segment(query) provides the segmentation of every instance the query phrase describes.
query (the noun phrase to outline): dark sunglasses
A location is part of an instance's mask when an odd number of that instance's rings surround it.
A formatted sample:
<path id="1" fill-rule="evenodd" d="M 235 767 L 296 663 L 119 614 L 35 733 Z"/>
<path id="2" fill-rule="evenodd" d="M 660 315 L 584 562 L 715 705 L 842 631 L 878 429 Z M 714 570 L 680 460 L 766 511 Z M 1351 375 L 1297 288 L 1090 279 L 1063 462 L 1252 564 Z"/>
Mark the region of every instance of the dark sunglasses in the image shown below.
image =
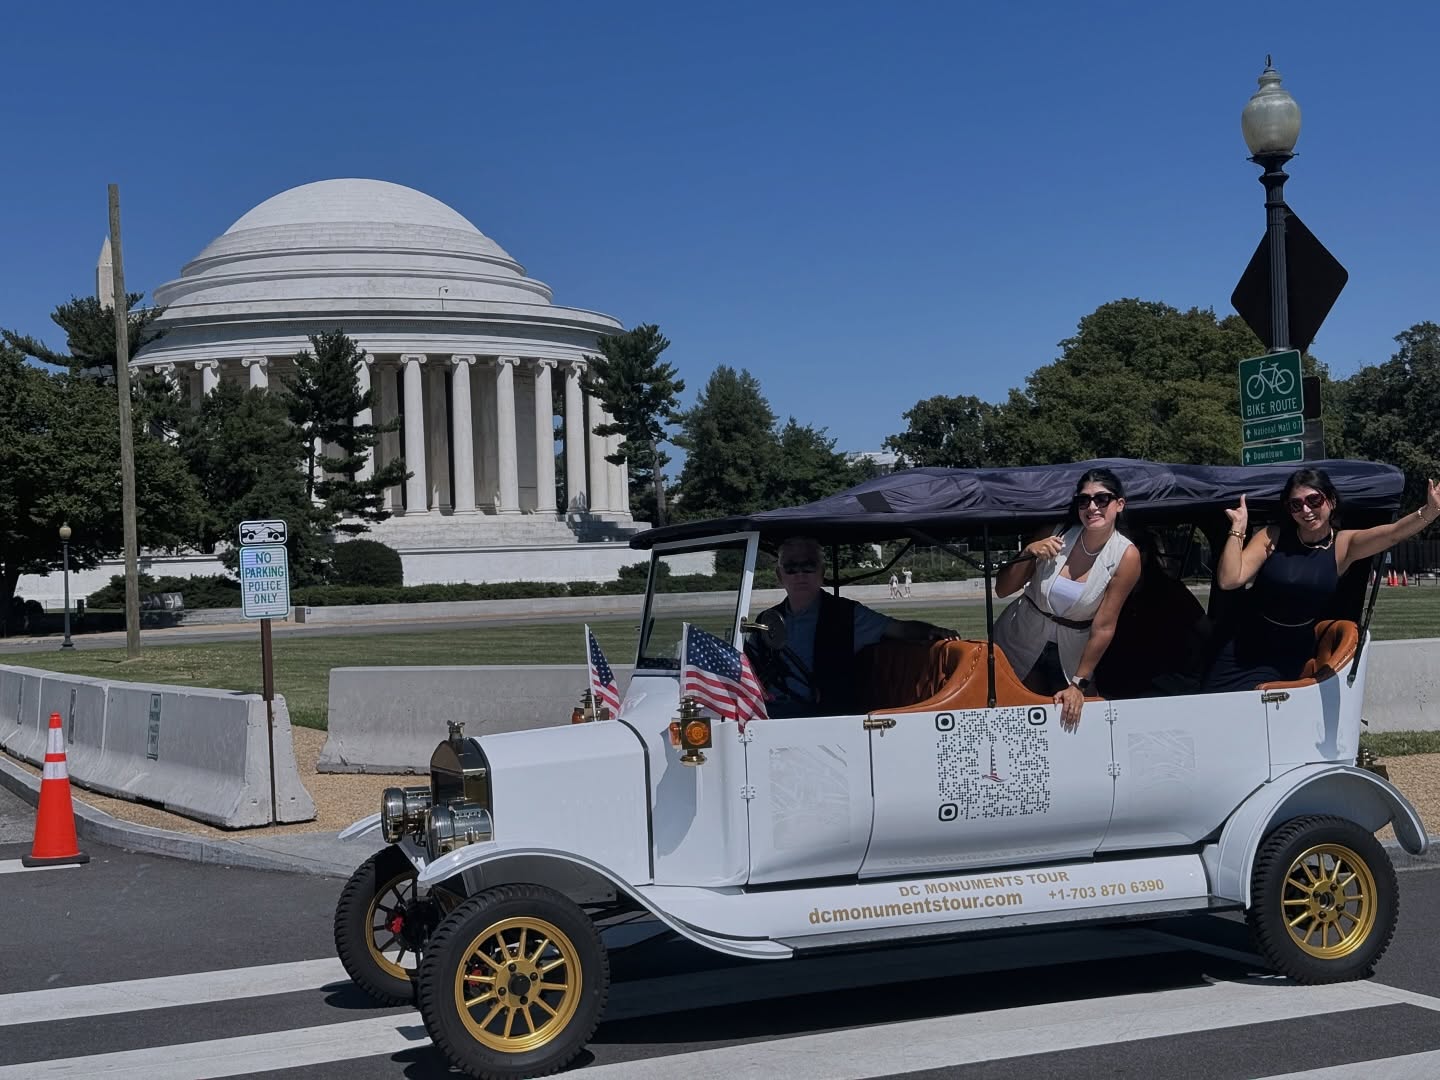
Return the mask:
<path id="1" fill-rule="evenodd" d="M 1293 497 L 1287 500 L 1286 506 L 1290 513 L 1298 513 L 1307 507 L 1312 510 L 1317 510 L 1327 502 L 1325 495 L 1317 492 L 1313 492 L 1303 498 Z"/>
<path id="2" fill-rule="evenodd" d="M 814 562 L 788 562 L 781 564 L 781 569 L 787 574 L 793 575 L 804 574 L 810 574 L 818 572 L 818 565 Z"/>
<path id="3" fill-rule="evenodd" d="M 1076 507 L 1083 509 L 1093 502 L 1098 509 L 1104 510 L 1119 497 L 1111 493 L 1103 491 L 1095 494 L 1077 494 L 1074 500 Z"/>

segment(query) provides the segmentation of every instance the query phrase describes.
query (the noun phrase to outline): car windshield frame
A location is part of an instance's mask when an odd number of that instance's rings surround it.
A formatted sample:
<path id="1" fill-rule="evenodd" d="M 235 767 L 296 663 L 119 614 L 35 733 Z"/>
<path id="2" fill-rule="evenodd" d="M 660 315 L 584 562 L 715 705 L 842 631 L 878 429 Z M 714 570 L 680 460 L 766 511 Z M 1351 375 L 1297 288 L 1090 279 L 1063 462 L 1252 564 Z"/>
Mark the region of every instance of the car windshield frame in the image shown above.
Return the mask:
<path id="1" fill-rule="evenodd" d="M 695 539 L 658 544 L 653 547 L 635 662 L 635 673 L 645 672 L 678 673 L 679 659 L 647 655 L 657 624 L 657 617 L 668 618 L 671 612 L 656 610 L 666 605 L 657 603 L 657 598 L 663 596 L 694 596 L 694 593 L 669 593 L 656 589 L 658 568 L 665 557 L 678 554 L 701 553 L 725 549 L 740 551 L 743 561 L 739 586 L 736 590 L 720 589 L 704 595 L 727 594 L 733 596 L 734 603 L 725 639 L 736 647 L 740 646 L 741 623 L 748 609 L 753 588 L 754 571 L 760 534 L 750 531 L 717 534 Z"/>

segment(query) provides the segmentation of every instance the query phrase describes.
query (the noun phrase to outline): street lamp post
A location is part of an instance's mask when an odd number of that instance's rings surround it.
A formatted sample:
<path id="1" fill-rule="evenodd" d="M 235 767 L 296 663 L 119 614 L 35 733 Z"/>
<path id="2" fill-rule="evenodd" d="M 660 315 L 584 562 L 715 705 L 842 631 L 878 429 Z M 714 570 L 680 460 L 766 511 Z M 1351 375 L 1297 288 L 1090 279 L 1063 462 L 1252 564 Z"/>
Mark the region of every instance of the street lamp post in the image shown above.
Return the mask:
<path id="1" fill-rule="evenodd" d="M 1299 106 L 1281 84 L 1281 77 L 1267 55 L 1267 66 L 1258 79 L 1259 88 L 1242 111 L 1242 131 L 1253 162 L 1265 169 L 1260 181 L 1265 187 L 1269 252 L 1271 353 L 1290 350 L 1286 246 L 1285 240 L 1287 208 L 1282 194 L 1287 177 L 1284 166 L 1295 156 L 1293 152 L 1300 131 L 1301 115 Z"/>
<path id="2" fill-rule="evenodd" d="M 64 583 L 64 635 L 61 645 L 61 649 L 69 649 L 74 647 L 71 637 L 70 606 L 70 599 L 68 579 L 69 566 L 68 561 L 68 549 L 72 531 L 68 524 L 62 524 L 59 530 L 59 534 L 62 544 L 63 579 Z"/>

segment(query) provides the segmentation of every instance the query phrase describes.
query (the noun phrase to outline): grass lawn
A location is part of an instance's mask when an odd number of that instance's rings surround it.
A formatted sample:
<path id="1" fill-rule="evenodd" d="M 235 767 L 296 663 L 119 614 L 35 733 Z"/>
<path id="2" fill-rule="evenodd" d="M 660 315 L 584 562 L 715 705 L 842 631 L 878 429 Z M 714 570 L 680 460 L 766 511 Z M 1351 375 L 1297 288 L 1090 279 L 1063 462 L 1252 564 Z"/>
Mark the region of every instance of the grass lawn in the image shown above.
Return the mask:
<path id="1" fill-rule="evenodd" d="M 293 723 L 325 728 L 329 670 L 338 666 L 514 664 L 584 663 L 581 622 L 556 621 L 553 625 L 472 629 L 443 629 L 430 632 L 339 637 L 275 635 L 275 688 L 287 698 Z M 123 649 L 30 653 L 0 658 L 20 665 L 127 681 L 167 683 L 259 692 L 261 680 L 258 628 L 255 641 L 188 645 L 146 646 L 138 660 L 128 661 Z M 1440 636 L 1440 588 L 1416 587 L 1405 589 L 1382 588 L 1373 630 L 1377 639 Z M 881 603 L 875 605 L 905 618 L 921 619 L 950 627 L 967 637 L 984 637 L 984 604 L 972 602 L 922 608 Z M 591 620 L 596 636 L 610 661 L 626 665 L 634 660 L 640 598 L 636 598 L 636 619 Z"/>

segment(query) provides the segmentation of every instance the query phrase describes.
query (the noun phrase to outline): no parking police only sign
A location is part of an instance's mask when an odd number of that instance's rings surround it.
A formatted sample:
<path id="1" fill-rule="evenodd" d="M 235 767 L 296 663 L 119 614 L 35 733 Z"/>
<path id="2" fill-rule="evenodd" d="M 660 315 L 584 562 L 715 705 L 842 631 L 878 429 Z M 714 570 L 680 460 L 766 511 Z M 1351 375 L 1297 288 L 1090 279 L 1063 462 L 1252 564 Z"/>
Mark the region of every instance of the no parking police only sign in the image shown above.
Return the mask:
<path id="1" fill-rule="evenodd" d="M 285 544 L 288 530 L 284 521 L 245 521 L 240 526 L 240 551 L 239 574 L 242 592 L 242 610 L 246 619 L 283 618 L 288 615 L 290 604 L 287 550 Z"/>

